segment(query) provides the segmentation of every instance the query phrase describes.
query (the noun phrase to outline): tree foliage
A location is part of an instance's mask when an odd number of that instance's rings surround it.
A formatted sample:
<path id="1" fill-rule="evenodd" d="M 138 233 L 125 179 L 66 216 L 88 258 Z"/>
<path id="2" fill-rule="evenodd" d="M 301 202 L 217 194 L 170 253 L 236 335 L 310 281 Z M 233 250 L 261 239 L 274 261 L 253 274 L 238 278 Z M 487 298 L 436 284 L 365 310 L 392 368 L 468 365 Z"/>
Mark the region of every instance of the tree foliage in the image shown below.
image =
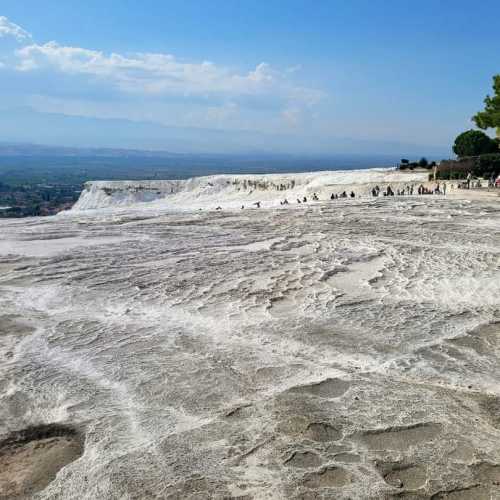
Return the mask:
<path id="1" fill-rule="evenodd" d="M 465 179 L 468 173 L 470 173 L 476 177 L 481 177 L 488 179 L 492 177 L 496 178 L 500 173 L 500 153 L 494 154 L 486 154 L 479 156 L 466 158 L 458 160 L 443 160 L 440 164 L 437 171 L 437 179 Z"/>
<path id="2" fill-rule="evenodd" d="M 472 119 L 477 126 L 482 129 L 496 128 L 497 133 L 497 137 L 500 137 L 500 75 L 493 76 L 493 82 L 494 96 L 487 96 L 484 100 L 485 107 L 483 111 L 478 112 Z"/>
<path id="3" fill-rule="evenodd" d="M 498 143 L 483 132 L 476 130 L 469 130 L 456 137 L 453 150 L 457 156 L 461 158 L 469 156 L 480 156 L 478 155 L 493 153 L 498 151 Z"/>

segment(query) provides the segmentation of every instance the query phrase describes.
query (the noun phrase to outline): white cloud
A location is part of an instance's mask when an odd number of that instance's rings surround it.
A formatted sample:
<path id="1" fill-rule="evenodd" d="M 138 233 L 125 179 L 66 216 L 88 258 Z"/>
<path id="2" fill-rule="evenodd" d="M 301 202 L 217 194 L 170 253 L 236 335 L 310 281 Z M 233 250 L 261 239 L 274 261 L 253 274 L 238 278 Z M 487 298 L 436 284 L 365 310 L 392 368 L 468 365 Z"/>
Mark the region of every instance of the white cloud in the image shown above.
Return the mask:
<path id="1" fill-rule="evenodd" d="M 178 61 L 174 56 L 168 54 L 148 53 L 140 53 L 127 56 L 115 53 L 107 55 L 103 52 L 76 47 L 62 46 L 55 42 L 50 42 L 42 45 L 34 44 L 22 48 L 17 51 L 19 62 L 17 69 L 23 71 L 48 68 L 67 74 L 88 75 L 108 82 L 122 90 L 159 94 L 167 93 L 198 94 L 219 92 L 246 93 L 257 92 L 267 85 L 272 85 L 275 78 L 271 69 L 264 62 L 246 75 L 235 74 L 210 62 L 192 63 Z"/>
<path id="2" fill-rule="evenodd" d="M 31 34 L 29 33 L 18 25 L 9 21 L 7 17 L 3 16 L 0 16 L 0 37 L 13 36 L 16 40 L 21 41 L 32 38 Z"/>
<path id="3" fill-rule="evenodd" d="M 32 44 L 15 51 L 18 59 L 17 70 L 26 72 L 38 69 L 49 69 L 66 74 L 81 75 L 106 82 L 122 91 L 143 93 L 157 95 L 183 95 L 206 96 L 218 94 L 228 97 L 270 95 L 292 100 L 308 105 L 314 104 L 322 98 L 322 93 L 294 85 L 285 74 L 275 70 L 265 63 L 261 63 L 244 75 L 206 61 L 197 63 L 181 61 L 172 55 L 153 53 L 141 53 L 126 55 L 116 53 L 106 54 L 100 51 L 76 47 L 63 46 L 55 42 L 50 42 L 42 45 Z"/>
<path id="4" fill-rule="evenodd" d="M 82 109 L 106 115 L 115 112 L 119 101 L 124 109 L 119 114 L 127 118 L 127 108 L 131 118 L 146 119 L 151 113 L 157 122 L 173 121 L 177 123 L 187 120 L 188 125 L 207 123 L 213 126 L 230 126 L 244 128 L 251 126 L 261 129 L 275 124 L 280 127 L 286 126 L 294 128 L 309 117 L 313 107 L 326 96 L 322 91 L 298 85 L 296 74 L 301 70 L 300 66 L 278 70 L 263 61 L 247 71 L 236 70 L 207 61 L 186 61 L 166 53 L 107 53 L 103 51 L 64 45 L 54 41 L 41 44 L 34 42 L 30 34 L 4 17 L 0 17 L 0 36 L 13 36 L 21 45 L 16 51 L 5 54 L 0 65 L 26 74 L 33 83 L 37 81 L 36 73 L 40 71 L 40 77 L 46 79 L 58 75 L 71 75 L 72 81 L 65 81 L 65 89 L 71 92 L 58 97 L 56 90 L 50 97 L 66 103 L 73 115 L 78 110 L 86 116 Z M 140 109 L 133 108 L 139 100 L 126 97 L 113 100 L 113 110 L 104 109 L 103 101 L 96 99 L 93 107 L 88 103 L 84 106 L 77 103 L 79 90 L 97 82 L 100 86 L 92 87 L 91 91 L 140 95 Z M 166 116 L 165 120 L 157 117 L 163 112 Z M 144 102 L 143 96 L 149 96 L 148 103 Z"/>

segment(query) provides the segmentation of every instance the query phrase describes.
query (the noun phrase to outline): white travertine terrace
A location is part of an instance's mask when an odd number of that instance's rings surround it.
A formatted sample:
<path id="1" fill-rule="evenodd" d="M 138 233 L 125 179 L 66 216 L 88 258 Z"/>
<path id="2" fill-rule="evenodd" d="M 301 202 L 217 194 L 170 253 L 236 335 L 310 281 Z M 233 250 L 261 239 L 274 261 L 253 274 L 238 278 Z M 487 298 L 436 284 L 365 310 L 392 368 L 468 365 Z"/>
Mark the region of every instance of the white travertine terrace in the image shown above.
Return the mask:
<path id="1" fill-rule="evenodd" d="M 73 211 L 108 208 L 130 207 L 134 206 L 181 210 L 220 208 L 240 208 L 242 204 L 249 208 L 258 200 L 266 207 L 279 207 L 281 201 L 287 198 L 289 202 L 295 203 L 297 198 L 308 197 L 310 202 L 314 192 L 323 200 L 329 199 L 332 192 L 353 191 L 359 196 L 369 196 L 374 186 L 384 187 L 390 184 L 395 187 L 424 183 L 428 180 L 429 172 L 402 172 L 391 169 L 370 169 L 366 170 L 332 171 L 290 174 L 236 175 L 218 175 L 179 180 L 125 181 L 96 181 L 86 183 L 85 188 Z"/>

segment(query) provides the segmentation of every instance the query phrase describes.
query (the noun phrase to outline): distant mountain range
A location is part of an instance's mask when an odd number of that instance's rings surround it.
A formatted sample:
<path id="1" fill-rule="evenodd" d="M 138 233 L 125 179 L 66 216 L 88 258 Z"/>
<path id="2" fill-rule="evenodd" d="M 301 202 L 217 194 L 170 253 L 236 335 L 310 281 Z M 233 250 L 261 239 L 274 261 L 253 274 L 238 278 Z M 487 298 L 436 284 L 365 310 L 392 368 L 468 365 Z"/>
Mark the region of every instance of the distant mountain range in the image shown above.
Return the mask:
<path id="1" fill-rule="evenodd" d="M 9 155 L 97 155 L 128 157 L 133 155 L 171 157 L 180 154 L 219 154 L 268 155 L 281 154 L 321 156 L 343 154 L 447 157 L 451 153 L 445 148 L 386 141 L 378 141 L 316 136 L 300 137 L 288 134 L 267 134 L 256 131 L 215 129 L 165 126 L 158 123 L 117 119 L 102 119 L 53 113 L 42 113 L 28 107 L 19 107 L 0 111 L 0 142 L 0 154 Z"/>
<path id="2" fill-rule="evenodd" d="M 27 156 L 50 157 L 108 157 L 112 158 L 133 157 L 169 158 L 186 156 L 182 154 L 163 151 L 143 150 L 116 148 L 108 148 L 74 147 L 56 146 L 26 143 L 18 143 L 0 142 L 0 156 Z"/>

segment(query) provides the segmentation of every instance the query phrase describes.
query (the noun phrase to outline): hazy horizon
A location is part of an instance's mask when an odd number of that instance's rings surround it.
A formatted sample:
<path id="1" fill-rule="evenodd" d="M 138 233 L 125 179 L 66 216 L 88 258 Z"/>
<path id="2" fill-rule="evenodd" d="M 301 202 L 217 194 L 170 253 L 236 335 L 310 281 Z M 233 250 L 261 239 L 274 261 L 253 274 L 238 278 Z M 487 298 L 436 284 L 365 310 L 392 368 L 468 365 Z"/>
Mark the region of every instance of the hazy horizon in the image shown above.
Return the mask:
<path id="1" fill-rule="evenodd" d="M 41 113 L 29 107 L 17 107 L 9 109 L 4 109 L 0 115 L 0 143 L 15 143 L 57 147 L 124 149 L 150 151 L 165 151 L 181 154 L 278 154 L 330 156 L 339 154 L 429 156 L 446 156 L 452 153 L 450 148 L 392 141 L 363 140 L 358 138 L 303 135 L 298 143 L 297 138 L 291 134 L 271 134 L 249 130 L 228 130 L 193 127 L 171 127 L 147 121 L 97 118 L 67 115 L 60 113 Z"/>

